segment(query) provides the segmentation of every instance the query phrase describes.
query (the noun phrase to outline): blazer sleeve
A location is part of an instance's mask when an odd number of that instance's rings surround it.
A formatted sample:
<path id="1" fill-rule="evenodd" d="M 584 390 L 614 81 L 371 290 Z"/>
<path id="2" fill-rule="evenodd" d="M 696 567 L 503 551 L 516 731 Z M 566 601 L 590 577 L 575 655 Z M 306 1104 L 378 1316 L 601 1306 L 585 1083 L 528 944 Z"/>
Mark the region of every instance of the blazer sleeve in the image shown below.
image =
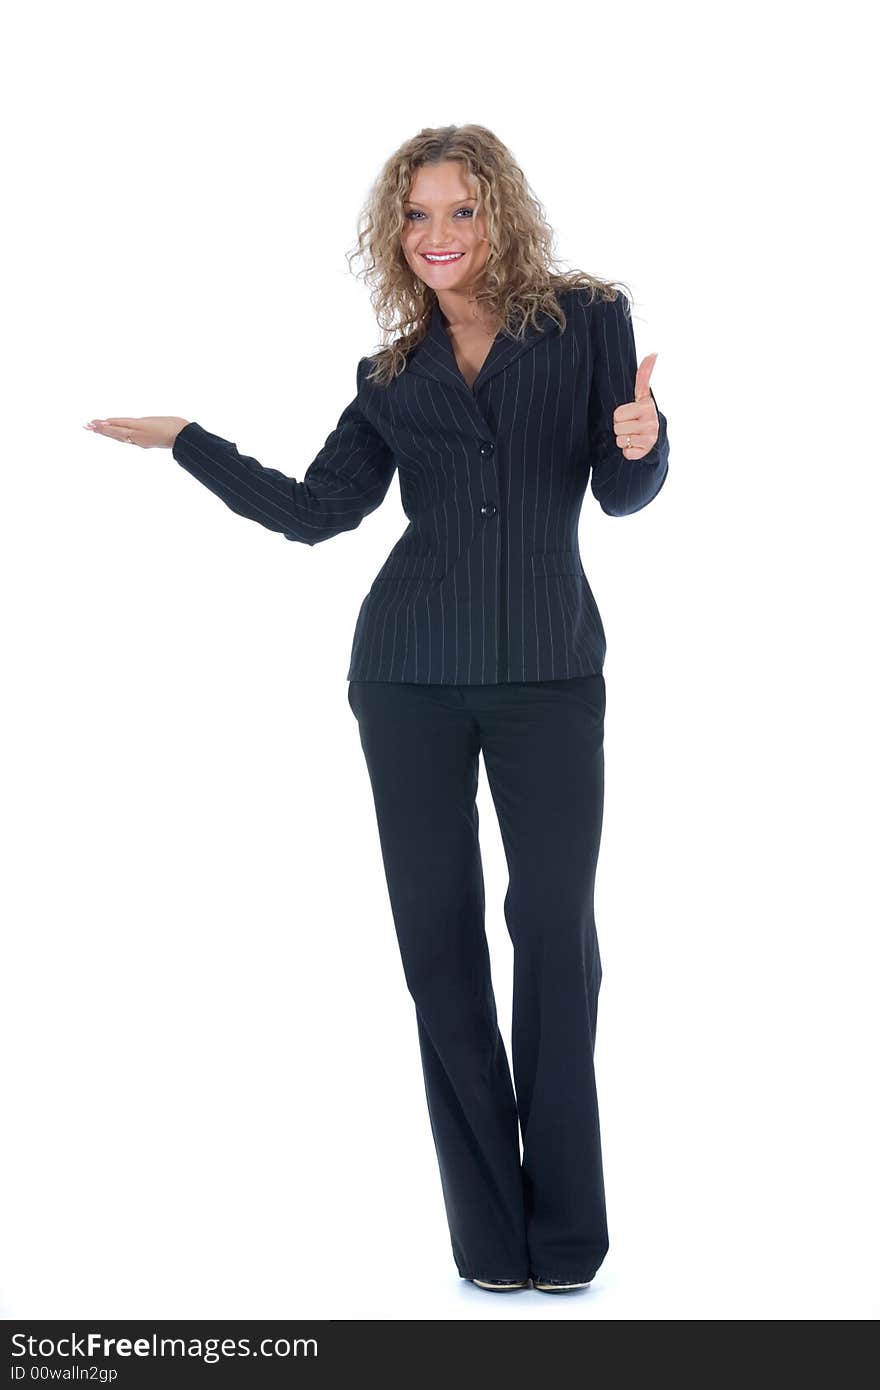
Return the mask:
<path id="1" fill-rule="evenodd" d="M 619 291 L 614 301 L 595 300 L 589 316 L 593 365 L 588 412 L 589 457 L 591 461 L 591 488 L 603 511 L 612 516 L 623 516 L 643 508 L 657 495 L 667 476 L 669 449 L 666 418 L 658 408 L 659 436 L 652 450 L 640 460 L 627 460 L 617 444 L 614 430 L 613 413 L 618 406 L 633 401 L 638 361 L 631 318 L 626 310 L 623 292 Z M 651 398 L 657 403 L 652 389 Z"/>
<path id="2" fill-rule="evenodd" d="M 368 359 L 361 358 L 357 370 L 358 395 L 345 407 L 335 427 L 299 481 L 239 453 L 235 444 L 209 432 L 193 420 L 180 430 L 171 449 L 175 460 L 235 512 L 283 535 L 286 539 L 312 545 L 354 528 L 385 499 L 397 464 L 393 452 L 366 417 L 361 407 L 361 379 Z"/>

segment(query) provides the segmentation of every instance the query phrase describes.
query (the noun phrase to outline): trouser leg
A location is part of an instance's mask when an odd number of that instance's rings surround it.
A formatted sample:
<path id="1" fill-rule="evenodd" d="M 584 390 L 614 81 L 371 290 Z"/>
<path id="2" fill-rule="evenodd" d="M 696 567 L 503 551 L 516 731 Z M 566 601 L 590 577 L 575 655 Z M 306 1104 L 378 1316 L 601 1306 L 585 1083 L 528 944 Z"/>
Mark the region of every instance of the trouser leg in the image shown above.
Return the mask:
<path id="1" fill-rule="evenodd" d="M 608 1243 L 594 1056 L 598 997 L 602 971 L 594 915 L 594 886 L 603 815 L 605 681 L 599 676 L 510 686 L 492 698 L 479 718 L 483 755 L 510 872 L 504 912 L 514 948 L 514 991 L 512 1021 L 512 1058 L 523 1144 L 523 1185 L 532 1273 L 539 1278 L 590 1280 L 607 1252 Z"/>
<path id="2" fill-rule="evenodd" d="M 498 1027 L 484 920 L 485 899 L 476 803 L 480 745 L 475 721 L 455 686 L 356 681 L 349 684 L 349 701 L 356 718 L 371 783 L 390 901 L 407 986 L 414 1001 L 426 1095 L 455 1262 L 462 1277 L 526 1279 L 528 1271 L 517 1110 L 506 1052 Z"/>

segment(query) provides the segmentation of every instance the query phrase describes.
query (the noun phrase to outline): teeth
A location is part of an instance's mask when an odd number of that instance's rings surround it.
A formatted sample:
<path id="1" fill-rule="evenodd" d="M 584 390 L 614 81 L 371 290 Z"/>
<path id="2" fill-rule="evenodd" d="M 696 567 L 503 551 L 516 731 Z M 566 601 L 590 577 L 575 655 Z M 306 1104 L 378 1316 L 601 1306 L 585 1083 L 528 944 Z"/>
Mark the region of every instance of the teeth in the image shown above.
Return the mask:
<path id="1" fill-rule="evenodd" d="M 443 262 L 458 259 L 464 253 L 454 253 L 448 255 L 440 256 L 427 254 L 426 257 L 429 261 L 438 262 Z"/>

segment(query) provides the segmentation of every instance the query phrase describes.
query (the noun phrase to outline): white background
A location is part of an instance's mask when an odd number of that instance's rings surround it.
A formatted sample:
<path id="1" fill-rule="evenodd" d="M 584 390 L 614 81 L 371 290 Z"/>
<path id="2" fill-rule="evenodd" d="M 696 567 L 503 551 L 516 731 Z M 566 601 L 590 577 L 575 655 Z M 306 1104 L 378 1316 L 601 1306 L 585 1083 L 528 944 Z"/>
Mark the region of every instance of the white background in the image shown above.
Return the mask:
<path id="1" fill-rule="evenodd" d="M 6 1317 L 873 1319 L 878 1313 L 877 976 L 877 277 L 870 215 L 873 62 L 859 6 L 629 4 L 551 11 L 491 3 L 438 15 L 431 7 L 176 4 L 41 6 L 6 20 L 1 84 L 5 109 L 4 682 L 3 1138 L 0 1179 L 0 1312 Z M 92 416 L 174 414 L 194 420 L 299 479 L 354 393 L 356 360 L 380 344 L 367 288 L 347 266 L 362 200 L 385 158 L 423 126 L 485 123 L 511 148 L 555 230 L 559 260 L 631 286 L 639 357 L 659 351 L 652 386 L 670 425 L 670 478 L 654 504 L 630 518 L 607 518 L 587 492 L 580 547 L 608 631 L 605 816 L 596 905 L 603 969 L 597 1054 L 611 1249 L 586 1295 L 490 1295 L 457 1277 L 424 1097 L 414 1015 L 394 936 L 368 778 L 344 680 L 357 611 L 374 575 L 405 524 L 396 479 L 383 506 L 356 531 L 309 549 L 233 514 L 162 451 L 141 452 L 82 430 Z M 507 870 L 483 767 L 479 786 L 489 934 L 502 1034 L 509 1043 L 511 951 L 502 912 Z"/>

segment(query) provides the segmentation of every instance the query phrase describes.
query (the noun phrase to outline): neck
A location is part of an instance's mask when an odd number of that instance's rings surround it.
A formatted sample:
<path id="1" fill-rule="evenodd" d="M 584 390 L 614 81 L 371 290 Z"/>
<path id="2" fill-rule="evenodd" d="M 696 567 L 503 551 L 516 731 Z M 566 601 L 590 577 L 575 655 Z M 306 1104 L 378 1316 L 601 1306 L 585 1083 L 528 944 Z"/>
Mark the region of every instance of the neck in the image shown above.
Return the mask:
<path id="1" fill-rule="evenodd" d="M 486 332 L 493 332 L 487 314 L 466 290 L 460 291 L 452 290 L 437 294 L 437 299 L 448 328 L 452 333 L 470 329 L 479 328 Z"/>

